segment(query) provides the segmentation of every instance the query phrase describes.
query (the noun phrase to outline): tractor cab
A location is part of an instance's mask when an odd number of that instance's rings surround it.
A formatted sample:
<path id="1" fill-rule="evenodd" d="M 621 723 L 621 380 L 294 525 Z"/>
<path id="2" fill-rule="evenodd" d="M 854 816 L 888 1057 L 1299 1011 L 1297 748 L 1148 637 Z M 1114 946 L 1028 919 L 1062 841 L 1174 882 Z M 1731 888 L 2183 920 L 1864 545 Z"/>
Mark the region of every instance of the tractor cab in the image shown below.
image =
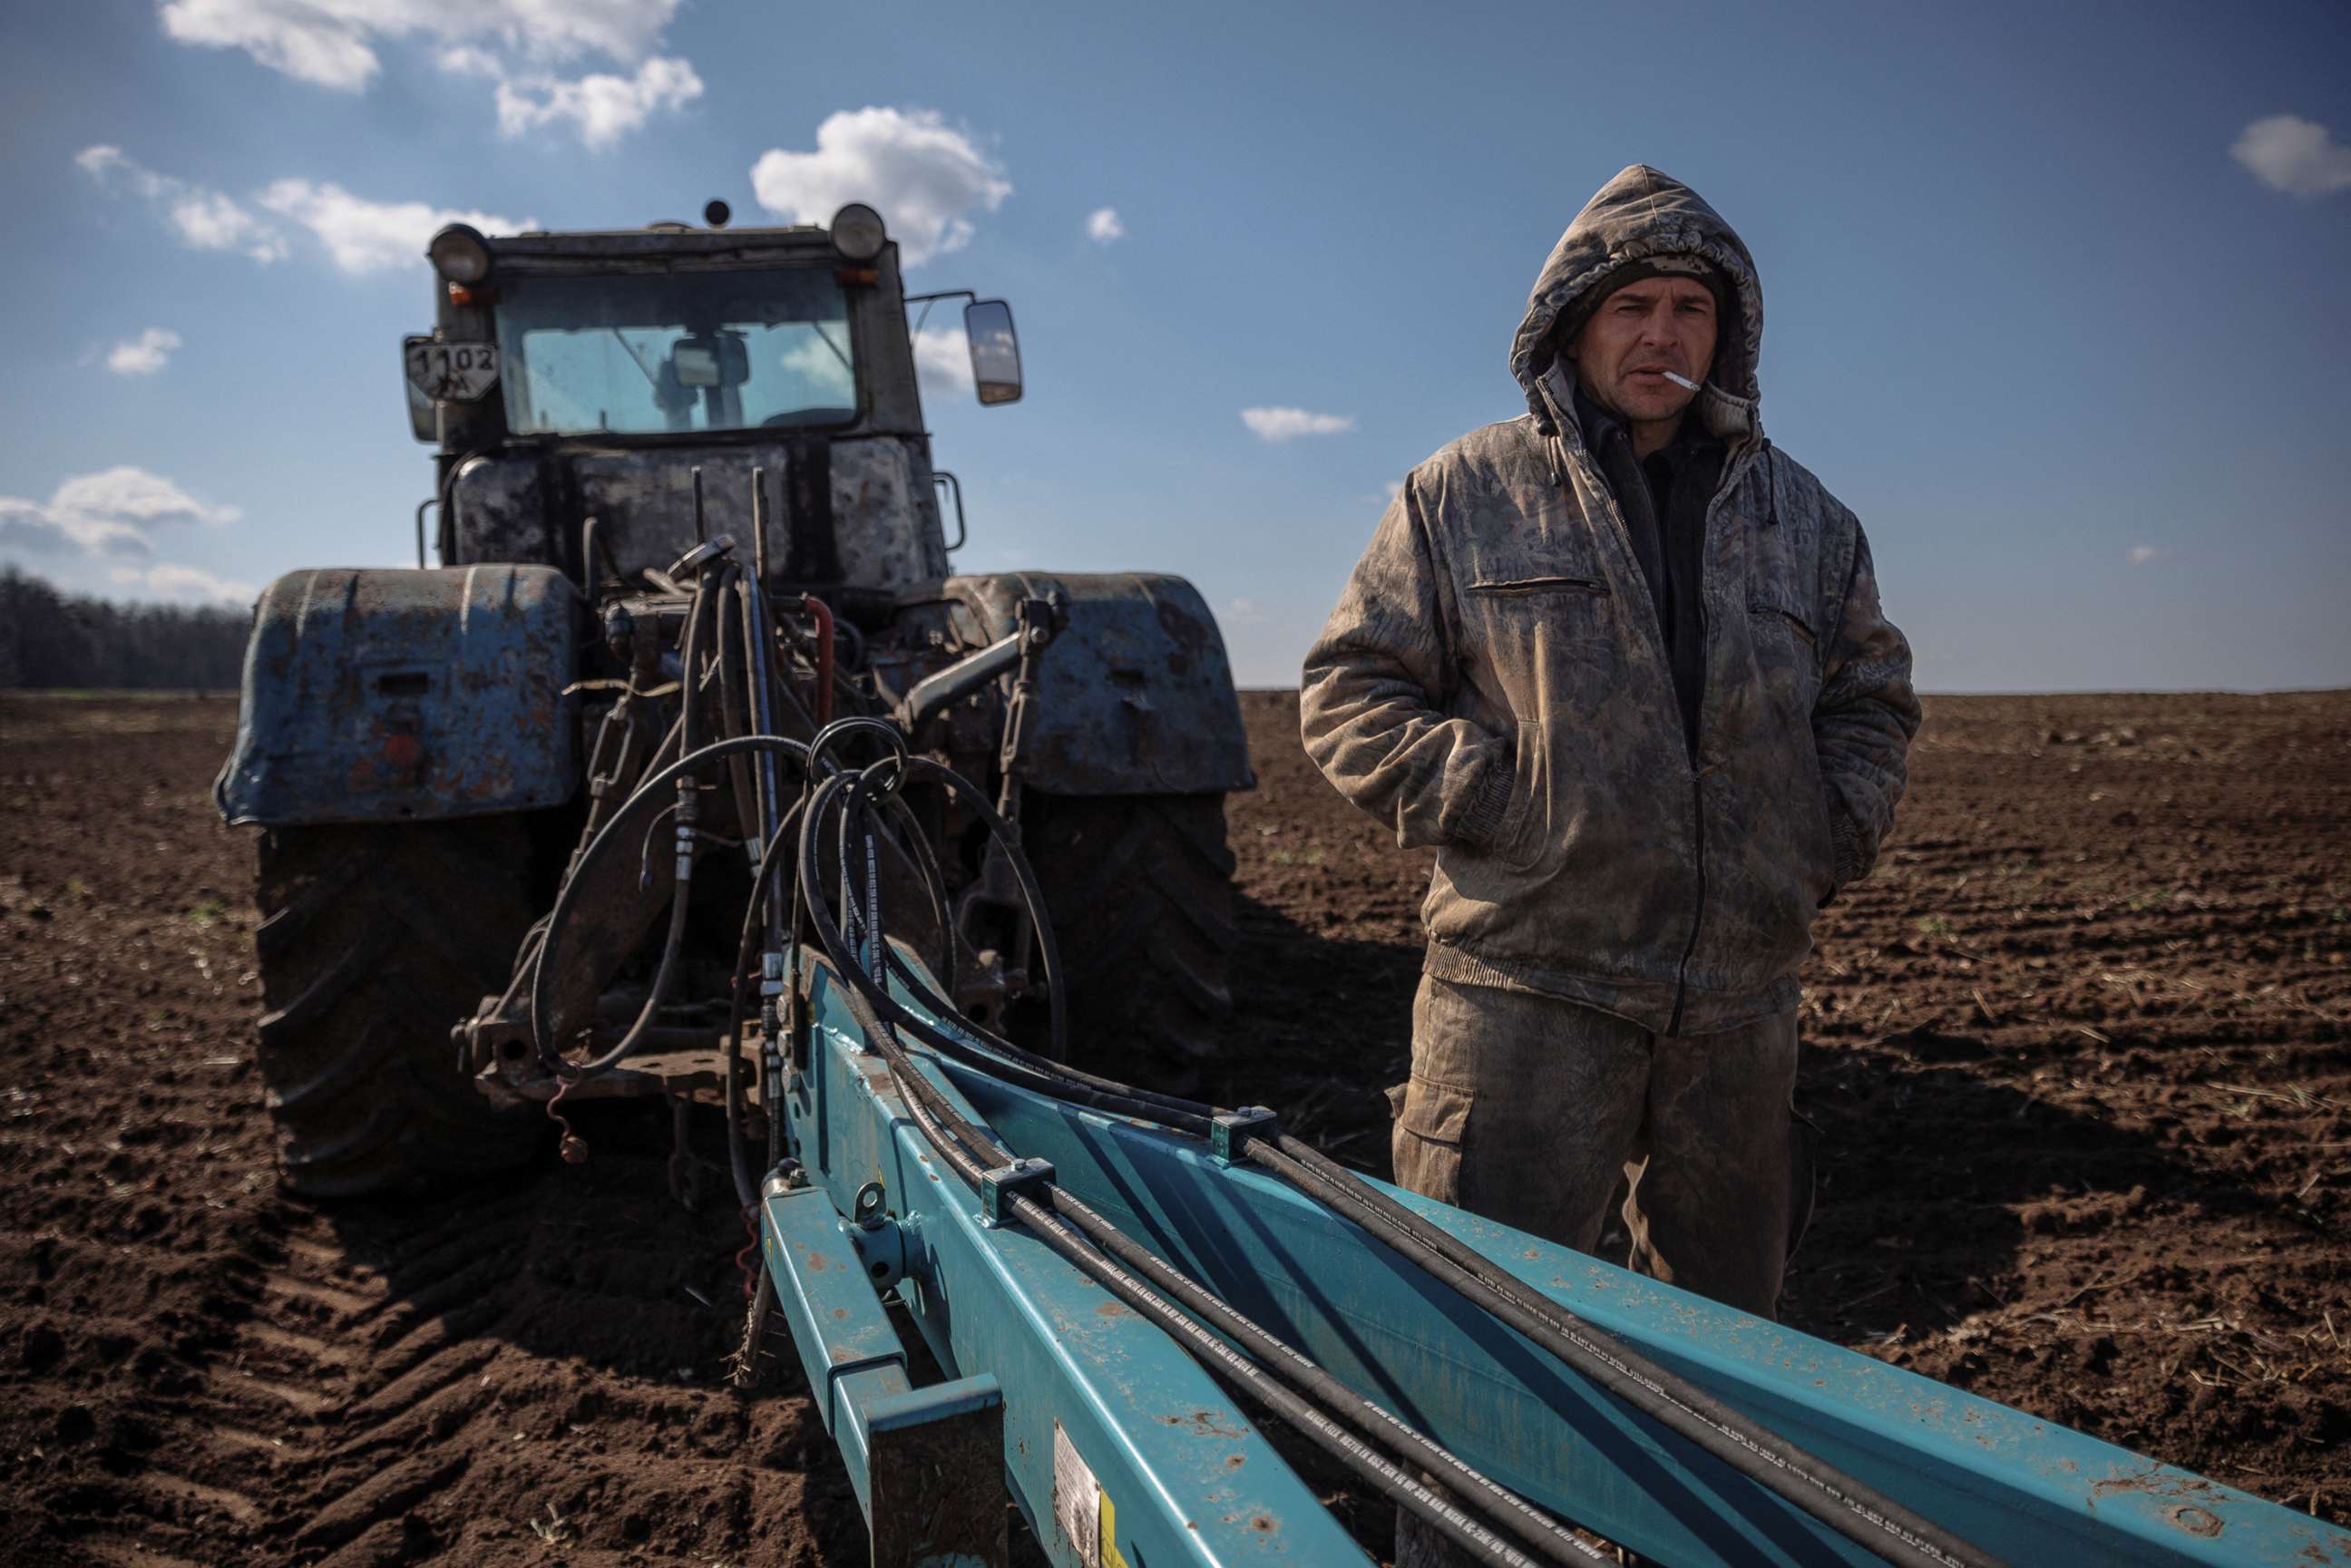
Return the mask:
<path id="1" fill-rule="evenodd" d="M 954 478 L 935 469 L 924 428 L 907 306 L 963 297 L 975 389 L 983 404 L 1015 402 L 1022 392 L 1019 350 L 1008 306 L 964 293 L 904 297 L 895 246 L 872 208 L 852 204 L 827 226 L 727 229 L 725 204 L 710 204 L 705 228 L 664 223 L 642 230 L 487 236 L 463 224 L 444 228 L 428 247 L 436 274 L 436 329 L 402 344 L 413 431 L 437 446 L 438 555 L 443 565 L 527 560 L 580 573 L 665 566 L 706 533 L 749 537 L 754 471 L 773 487 L 767 512 L 783 524 L 774 567 L 778 582 L 873 601 L 946 576 L 951 540 L 942 522 L 941 492 Z M 601 562 L 584 560 L 590 517 Z"/>

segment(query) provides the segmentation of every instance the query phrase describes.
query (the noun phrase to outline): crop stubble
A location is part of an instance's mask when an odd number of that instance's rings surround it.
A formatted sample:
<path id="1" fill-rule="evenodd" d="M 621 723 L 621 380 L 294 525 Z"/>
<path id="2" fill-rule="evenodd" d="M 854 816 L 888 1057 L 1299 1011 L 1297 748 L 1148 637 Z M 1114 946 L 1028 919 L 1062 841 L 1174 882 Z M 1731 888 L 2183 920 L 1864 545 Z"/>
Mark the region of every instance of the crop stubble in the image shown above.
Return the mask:
<path id="1" fill-rule="evenodd" d="M 252 1063 L 250 845 L 214 819 L 205 792 L 235 725 L 230 701 L 0 697 L 0 1562 L 115 1565 L 469 1563 L 844 1564 L 863 1561 L 863 1533 L 844 1477 L 789 1366 L 747 1402 L 720 1387 L 739 1322 L 738 1221 L 719 1200 L 690 1217 L 667 1197 L 659 1118 L 594 1117 L 587 1166 L 549 1164 L 491 1190 L 394 1204 L 317 1207 L 277 1194 Z M 1878 873 L 1825 914 L 1806 979 L 1803 1107 L 1823 1134 L 1822 1205 L 1782 1304 L 1795 1325 L 2339 1521 L 2351 1515 L 2351 1068 L 2341 1051 L 2351 1013 L 2351 694 L 1935 699 L 1898 835 Z M 1220 1099 L 1272 1103 L 1341 1158 L 1385 1171 L 1385 1085 L 1404 1074 L 1425 864 L 1335 798 L 1298 753 L 1292 695 L 1244 696 L 1261 788 L 1230 812 L 1244 896 L 1240 1009 Z M 1338 1498 L 1376 1545 L 1385 1509 Z"/>

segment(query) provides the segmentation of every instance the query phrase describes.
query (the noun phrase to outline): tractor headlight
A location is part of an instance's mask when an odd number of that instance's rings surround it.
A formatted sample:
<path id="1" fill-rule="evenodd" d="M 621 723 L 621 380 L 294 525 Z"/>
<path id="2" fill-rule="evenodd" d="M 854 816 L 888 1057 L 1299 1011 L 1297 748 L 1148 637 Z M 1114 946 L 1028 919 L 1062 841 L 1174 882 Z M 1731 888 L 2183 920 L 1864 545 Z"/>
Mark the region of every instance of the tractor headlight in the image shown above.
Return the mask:
<path id="1" fill-rule="evenodd" d="M 831 222 L 830 234 L 836 250 L 847 260 L 860 264 L 872 261 L 884 246 L 886 236 L 883 221 L 880 214 L 867 204 L 852 203 L 840 209 Z"/>
<path id="2" fill-rule="evenodd" d="M 470 225 L 459 224 L 444 227 L 430 241 L 426 253 L 436 271 L 452 284 L 469 285 L 483 281 L 490 268 L 490 252 L 483 235 Z"/>

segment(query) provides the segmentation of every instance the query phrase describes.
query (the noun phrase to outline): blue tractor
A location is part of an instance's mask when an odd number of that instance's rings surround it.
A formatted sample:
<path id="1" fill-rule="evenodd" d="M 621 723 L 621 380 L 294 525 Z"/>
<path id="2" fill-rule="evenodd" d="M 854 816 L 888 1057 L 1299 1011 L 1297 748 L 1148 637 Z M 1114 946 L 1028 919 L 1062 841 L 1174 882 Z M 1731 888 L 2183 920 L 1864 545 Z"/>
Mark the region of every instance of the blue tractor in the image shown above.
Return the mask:
<path id="1" fill-rule="evenodd" d="M 248 647 L 237 745 L 215 791 L 224 817 L 258 834 L 259 1060 L 288 1187 L 334 1197 L 496 1168 L 530 1156 L 563 1084 L 531 1042 L 553 1037 L 571 1057 L 614 1061 L 593 1092 L 691 1095 L 721 1078 L 740 1036 L 736 925 L 787 789 L 774 757 L 741 756 L 638 824 L 636 852 L 582 867 L 582 853 L 645 779 L 706 741 L 754 730 L 809 739 L 829 723 L 862 718 L 986 788 L 1027 849 L 1058 929 L 1040 934 L 970 803 L 909 789 L 883 857 L 926 889 L 960 1009 L 1041 1042 L 1040 944 L 1059 948 L 1073 1049 L 1125 1075 L 1182 1086 L 1217 1047 L 1236 928 L 1222 800 L 1253 782 L 1224 645 L 1197 591 L 1165 574 L 954 573 L 966 530 L 960 483 L 932 459 L 908 310 L 960 298 L 977 401 L 1017 402 L 1023 374 L 1009 307 L 964 292 L 908 296 L 881 215 L 852 204 L 825 227 L 731 228 L 716 202 L 701 225 L 490 237 L 460 224 L 432 239 L 436 326 L 402 345 L 413 434 L 435 445 L 435 493 L 417 509 L 417 568 L 300 570 L 269 585 Z M 559 965 L 541 962 L 558 891 L 570 900 Z"/>

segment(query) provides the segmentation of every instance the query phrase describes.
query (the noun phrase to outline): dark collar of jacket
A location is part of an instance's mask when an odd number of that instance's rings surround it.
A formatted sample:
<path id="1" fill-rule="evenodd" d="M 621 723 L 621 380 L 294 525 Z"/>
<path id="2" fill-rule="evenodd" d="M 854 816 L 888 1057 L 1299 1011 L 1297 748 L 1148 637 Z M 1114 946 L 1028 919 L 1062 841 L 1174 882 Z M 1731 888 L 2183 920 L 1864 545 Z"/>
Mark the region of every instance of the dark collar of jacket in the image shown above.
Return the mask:
<path id="1" fill-rule="evenodd" d="M 1573 411 L 1585 446 L 1601 464 L 1604 474 L 1615 483 L 1614 465 L 1606 455 L 1609 447 L 1621 439 L 1624 444 L 1623 460 L 1635 469 L 1643 469 L 1658 455 L 1666 456 L 1677 479 L 1689 470 L 1694 458 L 1719 459 L 1724 443 L 1704 428 L 1699 419 L 1686 417 L 1668 444 L 1648 458 L 1638 456 L 1628 423 L 1592 400 L 1578 384 L 1573 394 Z"/>

